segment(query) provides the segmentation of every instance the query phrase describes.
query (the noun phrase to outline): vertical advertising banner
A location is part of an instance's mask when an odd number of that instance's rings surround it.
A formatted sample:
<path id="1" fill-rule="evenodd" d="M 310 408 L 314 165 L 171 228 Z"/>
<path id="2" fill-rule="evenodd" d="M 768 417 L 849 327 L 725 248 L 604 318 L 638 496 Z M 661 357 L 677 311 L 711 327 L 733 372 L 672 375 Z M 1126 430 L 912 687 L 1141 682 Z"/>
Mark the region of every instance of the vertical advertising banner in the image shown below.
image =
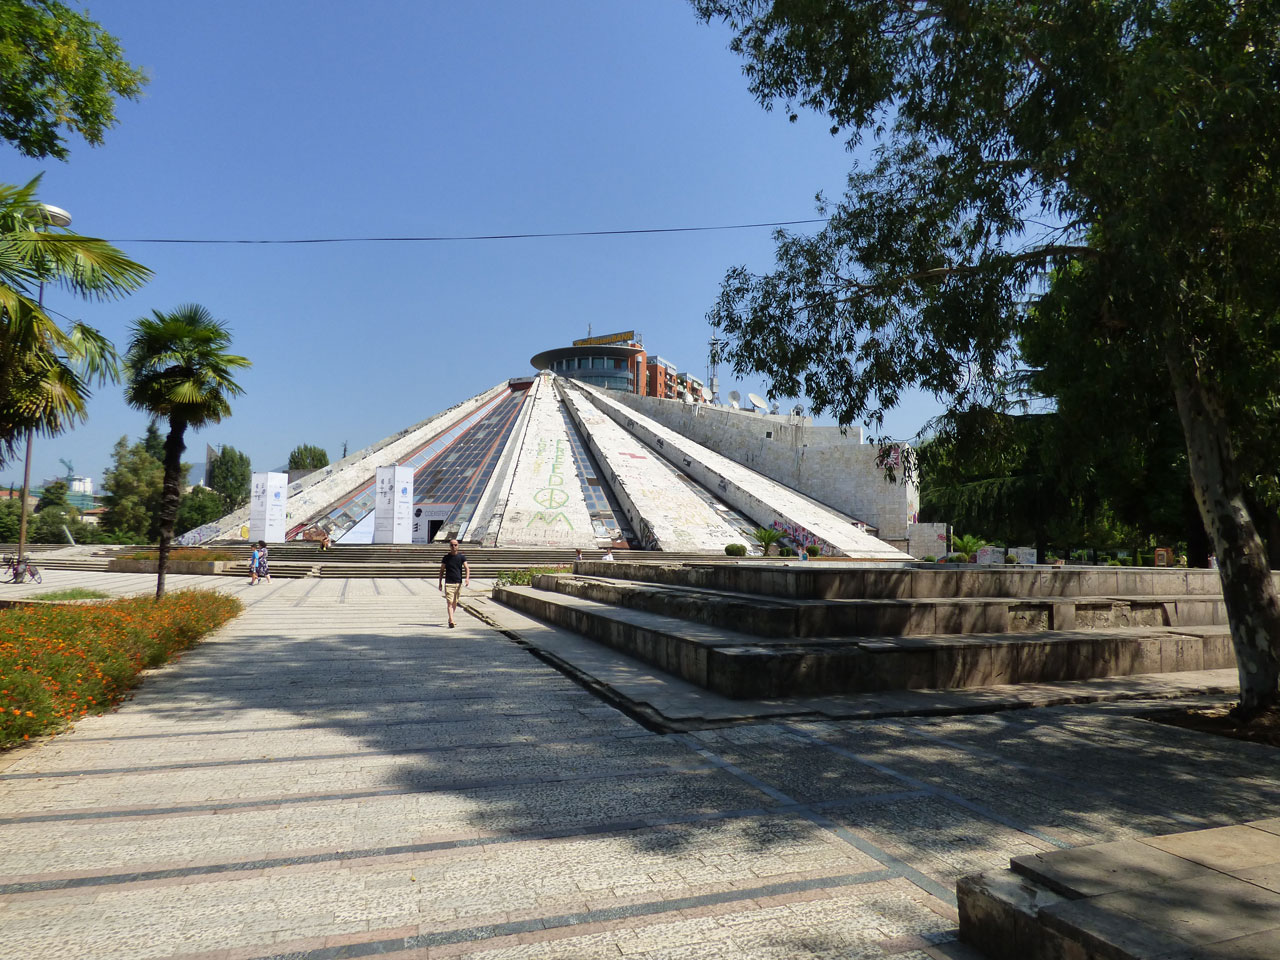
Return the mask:
<path id="1" fill-rule="evenodd" d="M 392 465 L 378 467 L 376 472 L 374 532 L 372 543 L 410 543 L 412 535 L 412 511 L 413 471 L 411 467 Z"/>
<path id="2" fill-rule="evenodd" d="M 254 542 L 261 540 L 271 543 L 283 542 L 286 534 L 286 520 L 288 475 L 284 473 L 252 473 L 249 526 L 249 539 Z"/>

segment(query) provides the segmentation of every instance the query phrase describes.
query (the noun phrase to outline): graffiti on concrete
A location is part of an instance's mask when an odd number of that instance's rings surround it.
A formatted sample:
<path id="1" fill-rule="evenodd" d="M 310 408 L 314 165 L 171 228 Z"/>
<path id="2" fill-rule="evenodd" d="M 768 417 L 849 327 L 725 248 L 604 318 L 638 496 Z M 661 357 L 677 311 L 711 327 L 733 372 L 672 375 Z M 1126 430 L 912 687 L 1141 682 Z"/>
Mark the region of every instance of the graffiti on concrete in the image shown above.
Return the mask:
<path id="1" fill-rule="evenodd" d="M 538 522 L 548 527 L 563 523 L 570 531 L 575 528 L 565 513 L 559 509 L 568 503 L 569 495 L 563 488 L 565 481 L 565 466 L 570 457 L 567 439 L 554 440 L 554 449 L 545 485 L 534 492 L 532 496 L 535 504 L 546 509 L 536 511 L 526 525 L 526 529 Z M 535 461 L 541 464 L 550 453 L 547 439 L 539 439 Z"/>

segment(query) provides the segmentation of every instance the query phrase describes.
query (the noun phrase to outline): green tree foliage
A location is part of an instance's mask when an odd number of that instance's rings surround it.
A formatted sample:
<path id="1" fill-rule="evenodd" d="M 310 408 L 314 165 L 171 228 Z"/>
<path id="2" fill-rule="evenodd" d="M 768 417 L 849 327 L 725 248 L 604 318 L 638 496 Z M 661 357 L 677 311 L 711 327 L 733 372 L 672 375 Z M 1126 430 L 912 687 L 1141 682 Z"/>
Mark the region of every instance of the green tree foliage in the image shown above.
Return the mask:
<path id="1" fill-rule="evenodd" d="M 128 444 L 128 437 L 121 437 L 113 447 L 112 464 L 104 473 L 103 482 L 105 513 L 101 522 L 104 530 L 139 543 L 148 542 L 154 538 L 152 531 L 156 528 L 155 518 L 158 514 L 163 481 L 163 465 L 147 452 L 143 443 Z"/>
<path id="2" fill-rule="evenodd" d="M 751 531 L 749 535 L 753 541 L 762 547 L 764 556 L 769 555 L 773 546 L 786 535 L 783 532 L 775 528 L 765 528 L 761 527 Z"/>
<path id="3" fill-rule="evenodd" d="M 36 196 L 37 179 L 22 187 L 0 184 L 0 465 L 13 458 L 18 442 L 30 429 L 51 437 L 84 420 L 93 383 L 116 379 L 116 352 L 108 340 L 97 330 L 77 321 L 61 327 L 41 305 L 41 285 L 52 283 L 79 296 L 102 299 L 124 295 L 140 287 L 151 273 L 102 240 L 87 238 L 48 223 Z"/>
<path id="4" fill-rule="evenodd" d="M 328 454 L 324 449 L 314 445 L 303 444 L 296 447 L 289 455 L 287 467 L 288 471 L 303 470 L 314 470 L 323 468 L 329 464 Z"/>
<path id="5" fill-rule="evenodd" d="M 0 135 L 27 157 L 65 159 L 68 153 L 63 134 L 76 133 L 93 146 L 101 143 L 106 130 L 115 125 L 115 98 L 137 99 L 146 80 L 145 74 L 125 61 L 118 41 L 81 12 L 55 0 L 0 0 Z"/>
<path id="6" fill-rule="evenodd" d="M 164 438 L 159 428 L 157 421 L 153 419 L 149 421 L 141 443 L 146 451 L 159 462 L 164 460 Z"/>
<path id="7" fill-rule="evenodd" d="M 35 508 L 38 513 L 50 507 L 67 506 L 68 485 L 65 481 L 57 480 L 45 486 Z"/>
<path id="8" fill-rule="evenodd" d="M 197 485 L 181 497 L 175 521 L 174 532 L 179 536 L 204 524 L 220 519 L 226 513 L 224 498 L 211 489 Z"/>
<path id="9" fill-rule="evenodd" d="M 228 513 L 246 504 L 249 500 L 252 475 L 251 461 L 248 455 L 228 445 L 223 446 L 219 454 L 208 466 L 209 486 L 223 498 L 225 508 L 223 514 Z"/>
<path id="10" fill-rule="evenodd" d="M 127 381 L 125 399 L 131 406 L 167 420 L 170 428 L 164 443 L 163 486 L 159 515 L 157 601 L 164 596 L 166 568 L 181 494 L 182 463 L 186 431 L 219 422 L 230 413 L 230 398 L 242 392 L 233 374 L 251 364 L 246 358 L 226 352 L 231 340 L 227 327 L 203 307 L 191 303 L 166 314 L 156 311 L 135 321 L 126 359 Z"/>
<path id="11" fill-rule="evenodd" d="M 854 166 L 844 198 L 822 204 L 828 223 L 814 236 L 779 235 L 776 270 L 764 276 L 731 269 L 710 315 L 735 371 L 769 377 L 771 395 L 804 396 L 845 423 L 878 423 L 908 387 L 922 387 L 960 411 L 979 404 L 1002 410 L 1008 371 L 1020 365 L 1022 345 L 1044 329 L 1056 344 L 1084 347 L 1062 362 L 1109 388 L 1135 363 L 1149 371 L 1156 394 L 1177 410 L 1193 491 L 1219 563 L 1242 685 L 1241 714 L 1252 715 L 1280 700 L 1280 601 L 1250 509 L 1237 451 L 1253 436 L 1275 436 L 1280 420 L 1280 179 L 1273 174 L 1280 141 L 1280 25 L 1275 5 L 1155 0 L 1015 2 L 794 3 L 787 0 L 692 0 L 701 17 L 721 19 L 731 27 L 752 91 L 762 103 L 820 111 L 850 146 L 869 148 L 869 160 Z"/>
<path id="12" fill-rule="evenodd" d="M 0 542 L 7 543 L 16 543 L 18 539 L 20 522 L 19 511 L 19 498 L 13 497 L 0 502 Z"/>

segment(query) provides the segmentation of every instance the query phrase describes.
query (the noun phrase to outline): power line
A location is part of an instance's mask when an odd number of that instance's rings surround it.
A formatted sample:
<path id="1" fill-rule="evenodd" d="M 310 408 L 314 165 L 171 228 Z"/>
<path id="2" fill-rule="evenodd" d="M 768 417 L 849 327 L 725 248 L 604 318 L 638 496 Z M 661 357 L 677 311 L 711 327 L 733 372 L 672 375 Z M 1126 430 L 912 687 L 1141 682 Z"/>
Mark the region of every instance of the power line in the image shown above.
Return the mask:
<path id="1" fill-rule="evenodd" d="M 404 236 L 396 237 L 353 237 L 274 239 L 201 239 L 179 238 L 140 238 L 112 240 L 113 243 L 196 244 L 256 244 L 261 245 L 426 242 L 454 242 L 631 235 L 720 231 L 804 225 L 828 222 L 825 218 L 724 225 L 555 232 L 477 235 Z"/>

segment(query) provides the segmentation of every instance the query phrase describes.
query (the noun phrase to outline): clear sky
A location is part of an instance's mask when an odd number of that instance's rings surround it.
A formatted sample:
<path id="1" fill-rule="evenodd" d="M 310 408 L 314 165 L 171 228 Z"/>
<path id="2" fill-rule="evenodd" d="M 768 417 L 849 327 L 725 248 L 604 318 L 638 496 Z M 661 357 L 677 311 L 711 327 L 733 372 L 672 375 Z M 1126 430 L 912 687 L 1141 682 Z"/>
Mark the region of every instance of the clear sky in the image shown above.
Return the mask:
<path id="1" fill-rule="evenodd" d="M 531 355 L 587 334 L 636 329 L 650 350 L 705 378 L 710 329 L 705 319 L 726 269 L 738 264 L 767 271 L 774 251 L 769 229 L 520 240 L 239 245 L 147 243 L 159 239 L 216 240 L 487 235 L 739 224 L 813 218 L 817 191 L 839 195 L 852 160 L 817 116 L 794 123 L 752 101 L 723 27 L 701 25 L 685 0 L 495 0 L 465 4 L 446 0 L 173 3 L 166 0 L 131 0 L 89 8 L 152 79 L 140 101 L 120 104 L 118 125 L 99 148 L 72 139 L 70 161 L 29 161 L 2 144 L 3 180 L 20 183 L 43 171 L 41 200 L 68 209 L 79 232 L 108 239 L 156 272 L 153 282 L 125 301 L 86 304 L 59 290 L 45 291 L 51 309 L 99 327 L 124 350 L 133 318 L 195 301 L 230 324 L 236 351 L 253 360 L 230 419 L 188 436 L 188 461 L 202 462 L 205 442 L 247 451 L 256 470 L 280 467 L 299 443 L 322 445 L 334 459 L 408 426 L 510 377 L 529 374 Z M 117 438 L 141 436 L 146 418 L 124 406 L 119 386 L 96 390 L 88 423 L 57 439 L 37 438 L 32 481 L 63 474 L 60 457 L 99 483 Z M 931 401 L 914 397 L 886 420 L 887 433 L 909 438 L 937 408 Z M 765 393 L 763 380 L 736 383 L 722 366 L 720 388 Z M 0 471 L 4 484 L 21 481 L 21 462 Z"/>

